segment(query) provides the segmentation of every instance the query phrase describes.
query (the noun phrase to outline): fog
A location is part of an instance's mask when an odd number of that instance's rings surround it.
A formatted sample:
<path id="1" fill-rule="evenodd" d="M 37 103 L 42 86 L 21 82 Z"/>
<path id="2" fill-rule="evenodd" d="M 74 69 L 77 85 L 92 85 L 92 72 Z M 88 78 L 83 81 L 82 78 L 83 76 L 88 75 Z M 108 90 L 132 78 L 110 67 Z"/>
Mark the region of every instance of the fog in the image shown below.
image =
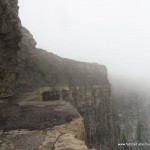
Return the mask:
<path id="1" fill-rule="evenodd" d="M 139 81 L 148 85 L 150 82 L 150 41 L 150 0 L 20 0 L 19 3 L 20 9 L 19 14 L 21 18 L 23 26 L 29 29 L 37 42 L 37 46 L 46 50 L 54 53 L 62 57 L 89 62 L 95 62 L 106 65 L 110 75 L 117 76 L 121 76 Z"/>

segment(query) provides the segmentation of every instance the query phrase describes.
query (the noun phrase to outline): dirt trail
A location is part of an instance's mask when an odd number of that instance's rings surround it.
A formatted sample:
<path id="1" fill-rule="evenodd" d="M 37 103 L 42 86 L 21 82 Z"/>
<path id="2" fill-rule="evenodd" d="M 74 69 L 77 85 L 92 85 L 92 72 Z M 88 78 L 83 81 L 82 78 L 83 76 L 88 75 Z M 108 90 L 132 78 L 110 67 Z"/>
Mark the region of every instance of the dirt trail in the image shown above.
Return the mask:
<path id="1" fill-rule="evenodd" d="M 38 130 L 49 128 L 51 128 L 57 125 L 61 125 L 62 124 L 67 123 L 80 116 L 76 109 L 69 103 L 64 101 L 54 101 L 50 102 L 38 101 L 31 101 L 29 102 L 22 102 L 18 103 L 20 104 L 3 107 L 0 110 L 0 130 L 8 131 L 11 130 L 21 129 Z"/>

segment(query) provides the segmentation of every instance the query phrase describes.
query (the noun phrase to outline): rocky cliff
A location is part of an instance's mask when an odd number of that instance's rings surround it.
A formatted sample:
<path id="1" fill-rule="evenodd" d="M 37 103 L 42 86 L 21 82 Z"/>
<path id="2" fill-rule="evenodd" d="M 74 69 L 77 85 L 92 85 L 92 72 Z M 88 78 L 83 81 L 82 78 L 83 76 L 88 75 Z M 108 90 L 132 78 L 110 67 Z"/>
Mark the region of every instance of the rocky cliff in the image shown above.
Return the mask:
<path id="1" fill-rule="evenodd" d="M 88 63 L 62 58 L 54 54 L 41 49 L 36 48 L 36 43 L 32 36 L 27 29 L 20 27 L 20 22 L 18 18 L 18 8 L 16 0 L 6 1 L 8 0 L 2 0 L 0 6 L 1 18 L 0 44 L 1 48 L 0 53 L 1 70 L 0 79 L 1 84 L 0 89 L 1 99 L 11 98 L 12 105 L 3 107 L 0 110 L 0 122 L 1 120 L 0 130 L 10 133 L 0 133 L 3 138 L 1 145 L 6 149 L 8 149 L 8 143 L 12 143 L 9 146 L 15 149 L 19 141 L 17 141 L 19 134 L 27 135 L 21 140 L 23 141 L 28 138 L 31 133 L 36 136 L 37 141 L 41 140 L 38 146 L 36 142 L 30 146 L 30 149 L 46 149 L 45 147 L 53 149 L 66 149 L 70 150 L 72 148 L 65 146 L 69 143 L 61 141 L 67 141 L 69 137 L 75 147 L 81 142 L 81 148 L 74 147 L 74 149 L 87 149 L 83 141 L 85 140 L 87 145 L 91 148 L 103 149 L 107 147 L 113 147 L 113 133 L 112 116 L 111 99 L 110 84 L 107 77 L 107 70 L 105 66 L 94 63 Z M 65 129 L 65 133 L 59 143 L 55 142 L 59 136 L 57 132 L 55 138 L 50 138 L 56 127 L 61 128 L 63 124 L 63 132 Z M 71 127 L 74 132 L 70 134 L 70 130 L 66 130 L 76 120 L 77 124 Z M 80 131 L 76 136 L 75 132 L 77 132 L 76 128 Z M 11 138 L 17 135 L 16 140 Z M 78 112 L 72 111 L 77 108 Z M 14 131 L 14 130 L 20 129 L 22 131 Z M 82 121 L 81 122 L 83 116 L 84 127 Z M 83 134 L 84 128 L 85 126 L 85 134 Z M 77 123 L 79 118 L 80 125 Z M 28 130 L 33 130 L 33 132 L 29 132 Z M 22 129 L 27 130 L 25 133 Z M 22 39 L 20 42 L 21 36 L 23 35 Z M 0 102 L 4 104 L 4 100 Z M 35 138 L 34 137 L 30 139 L 30 141 Z M 23 149 L 28 149 L 27 146 Z M 35 145 L 39 147 L 34 148 Z M 82 130 L 80 129 L 82 125 Z"/>
<path id="2" fill-rule="evenodd" d="M 130 143 L 130 146 L 126 144 L 127 145 L 117 146 L 118 150 L 136 150 L 138 149 L 149 150 L 149 144 L 145 144 L 150 142 L 150 122 L 149 115 L 150 117 L 149 106 L 149 95 L 145 94 L 147 90 L 142 90 L 137 86 L 135 86 L 133 81 L 128 82 L 130 81 L 125 80 L 126 83 L 119 81 L 119 77 L 116 82 L 115 78 L 112 81 L 113 85 L 114 85 L 112 89 L 113 107 L 114 128 L 115 136 L 116 143 Z"/>
<path id="3" fill-rule="evenodd" d="M 17 5 L 18 1 L 16 0 L 1 0 L 0 3 L 0 100 L 10 100 L 11 98 L 14 94 L 15 80 L 17 77 L 16 67 L 17 65 L 17 53 L 19 49 L 19 43 L 21 39 L 20 22 L 19 18 L 18 17 L 18 7 Z"/>
<path id="4" fill-rule="evenodd" d="M 5 150 L 17 150 L 15 149 L 24 150 L 55 150 L 53 149 L 62 150 L 89 150 L 85 144 L 85 131 L 83 121 L 83 119 L 78 112 L 70 103 L 64 101 L 42 102 L 32 101 L 30 102 L 22 102 L 17 105 L 13 105 L 8 108 L 4 107 L 0 112 L 2 116 L 6 121 L 1 120 L 1 124 L 0 129 L 1 130 L 0 135 L 0 149 Z"/>
<path id="5" fill-rule="evenodd" d="M 83 117 L 86 131 L 86 142 L 89 147 L 94 147 L 103 149 L 106 144 L 113 146 L 113 129 L 112 120 L 111 99 L 110 84 L 107 77 L 107 70 L 105 66 L 94 63 L 90 63 L 80 62 L 73 60 L 62 58 L 52 53 L 39 49 L 35 48 L 36 43 L 31 35 L 27 29 L 22 28 L 22 33 L 24 36 L 22 40 L 21 45 L 22 49 L 17 53 L 20 59 L 20 63 L 18 69 L 20 74 L 18 76 L 16 87 L 16 97 L 17 101 L 21 101 L 26 98 L 29 92 L 32 93 L 36 90 L 40 88 L 39 93 L 37 91 L 35 96 L 31 94 L 31 99 L 43 100 L 41 96 L 43 91 L 49 91 L 49 94 L 47 100 L 54 100 L 56 99 L 68 101 L 75 106 Z"/>

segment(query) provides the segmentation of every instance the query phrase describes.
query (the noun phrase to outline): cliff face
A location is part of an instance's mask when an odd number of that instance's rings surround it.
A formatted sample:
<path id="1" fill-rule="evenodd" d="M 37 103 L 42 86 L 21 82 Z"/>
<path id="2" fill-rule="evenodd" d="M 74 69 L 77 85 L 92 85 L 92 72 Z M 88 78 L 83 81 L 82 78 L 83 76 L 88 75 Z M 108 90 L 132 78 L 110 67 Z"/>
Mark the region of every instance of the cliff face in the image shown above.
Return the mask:
<path id="1" fill-rule="evenodd" d="M 22 28 L 22 33 L 24 36 L 21 43 L 22 47 L 18 54 L 20 58 L 20 65 L 18 69 L 20 73 L 17 80 L 16 91 L 16 98 L 20 101 L 21 99 L 26 97 L 26 93 L 31 92 L 39 88 L 44 89 L 44 87 L 50 87 L 46 90 L 42 90 L 33 98 L 42 100 L 42 98 L 36 98 L 41 95 L 43 91 L 49 91 L 47 100 L 61 99 L 62 100 L 68 101 L 73 104 L 84 118 L 85 127 L 87 135 L 86 138 L 87 144 L 91 147 L 104 148 L 106 144 L 113 146 L 113 133 L 111 99 L 110 86 L 109 82 L 107 78 L 107 70 L 105 66 L 94 63 L 88 63 L 80 62 L 68 59 L 62 58 L 52 53 L 49 53 L 41 49 L 35 48 L 36 43 L 31 35 L 27 29 Z M 24 91 L 24 96 L 22 93 L 20 96 L 21 91 Z"/>
<path id="2" fill-rule="evenodd" d="M 34 40 L 32 35 L 30 34 L 28 30 L 22 27 L 21 30 L 21 32 L 23 36 L 21 41 L 20 44 L 21 49 L 20 50 L 17 54 L 19 63 L 17 68 L 17 72 L 19 72 L 19 74 L 16 83 L 15 89 L 16 95 L 15 99 L 20 97 L 21 95 L 22 97 L 22 93 L 24 93 L 35 90 L 36 89 L 41 87 L 48 86 L 48 85 L 43 75 L 39 69 L 39 68 L 37 64 L 37 56 L 41 57 L 40 56 L 37 49 L 35 48 L 36 44 L 35 40 Z"/>
<path id="3" fill-rule="evenodd" d="M 0 3 L 0 100 L 10 100 L 10 99 L 14 94 L 14 90 L 15 82 L 17 75 L 16 71 L 17 59 L 17 53 L 19 49 L 19 43 L 21 39 L 20 25 L 20 21 L 18 17 L 18 7 L 17 5 L 18 1 L 16 0 L 1 0 Z"/>
<path id="4" fill-rule="evenodd" d="M 105 66 L 94 63 L 88 63 L 80 62 L 68 59 L 62 58 L 52 53 L 49 53 L 41 49 L 35 48 L 36 43 L 33 37 L 27 29 L 23 28 L 21 29 L 23 36 L 21 43 L 21 49 L 18 53 L 19 58 L 21 63 L 18 69 L 20 73 L 18 77 L 16 89 L 16 98 L 24 97 L 21 93 L 27 91 L 33 91 L 37 89 L 37 88 L 50 87 L 51 91 L 55 91 L 57 88 L 58 93 L 62 93 L 63 96 L 60 96 L 61 99 L 71 102 L 79 111 L 84 118 L 87 135 L 87 142 L 89 146 L 94 147 L 96 144 L 96 147 L 103 147 L 107 143 L 112 145 L 113 133 L 111 110 L 111 99 L 110 86 L 109 82 L 107 78 L 107 70 Z"/>
<path id="5" fill-rule="evenodd" d="M 150 106 L 148 100 L 149 102 L 149 96 L 138 87 L 131 88 L 131 84 L 133 87 L 134 85 L 132 82 L 128 83 L 130 81 L 126 81 L 127 85 L 125 84 L 120 81 L 118 82 L 114 82 L 113 85 L 112 95 L 113 99 L 113 112 L 114 124 L 115 140 L 118 140 L 114 143 L 132 143 L 129 147 L 128 145 L 124 146 L 119 146 L 118 148 L 119 150 L 130 149 L 141 149 L 148 150 L 149 148 L 150 147 L 145 144 L 143 144 L 142 147 L 133 145 L 133 143 L 137 144 L 137 145 L 141 143 L 148 143 L 150 142 L 150 114 Z"/>
<path id="6" fill-rule="evenodd" d="M 54 128 L 58 126 L 69 124 L 76 119 L 80 119 L 83 115 L 86 134 L 83 135 L 83 125 L 80 120 L 80 125 L 73 122 L 74 126 L 70 125 L 71 130 L 77 128 L 81 131 L 76 135 L 71 133 L 65 132 L 69 136 L 64 136 L 62 140 L 67 141 L 67 137 L 70 137 L 73 144 L 77 146 L 78 142 L 82 143 L 83 149 L 87 149 L 83 142 L 84 137 L 88 146 L 93 148 L 94 147 L 104 149 L 108 144 L 107 148 L 113 146 L 113 136 L 112 113 L 111 106 L 110 85 L 107 76 L 107 70 L 105 66 L 94 63 L 86 63 L 68 59 L 62 58 L 52 53 L 49 53 L 41 49 L 36 49 L 36 43 L 32 36 L 27 29 L 20 27 L 20 21 L 18 17 L 18 13 L 17 0 L 4 0 L 0 2 L 1 23 L 0 34 L 0 72 L 1 70 L 0 79 L 0 98 L 12 100 L 12 105 L 8 107 L 3 107 L 0 110 L 0 120 L 2 123 L 0 126 L 0 130 L 6 131 L 19 129 L 34 130 L 32 131 L 39 130 L 40 137 L 45 139 L 44 145 L 39 145 L 39 149 L 44 147 L 46 142 L 48 148 L 52 147 L 55 141 L 57 136 L 53 139 L 49 138 L 53 131 L 44 132 L 49 128 Z M 2 146 L 6 146 L 8 141 L 10 144 L 9 137 L 10 137 L 17 133 L 17 137 L 23 132 L 11 132 L 7 139 L 7 134 L 1 134 L 4 138 Z M 72 111 L 75 107 L 81 115 L 77 114 L 76 112 L 74 116 Z M 60 146 L 61 139 L 55 146 L 61 147 Z M 22 140 L 27 139 L 29 132 L 26 132 L 27 136 Z M 43 100 L 50 100 L 50 102 L 43 102 Z M 47 139 L 54 141 L 50 143 L 50 140 L 47 144 Z M 67 143 L 63 142 L 63 146 L 67 145 Z M 65 108 L 61 102 L 65 103 Z M 10 138 L 12 143 L 16 143 Z M 64 102 L 68 101 L 69 105 Z M 20 42 L 21 36 L 23 35 L 22 39 Z M 12 148 L 16 146 L 12 144 Z M 82 139 L 82 142 L 77 141 Z M 32 101 L 30 103 L 26 101 Z M 82 131 L 80 129 L 82 125 Z M 43 136 L 43 133 L 47 136 Z M 44 129 L 44 131 L 40 130 Z"/>
<path id="7" fill-rule="evenodd" d="M 40 49 L 35 48 L 36 44 L 35 39 L 34 41 L 33 37 L 28 30 L 22 27 L 21 30 L 23 37 L 21 43 L 21 49 L 18 53 L 18 58 L 19 56 L 20 63 L 18 67 L 19 76 L 18 76 L 16 88 L 17 95 L 22 88 L 23 92 L 26 88 L 27 90 L 31 90 L 46 86 L 54 87 L 59 86 L 85 86 L 89 87 L 91 85 L 95 85 L 103 83 L 108 83 L 107 75 L 107 71 L 105 66 L 94 63 L 93 64 L 89 63 L 80 62 L 68 59 L 65 59 L 58 56 L 52 53 L 48 53 L 47 51 Z"/>

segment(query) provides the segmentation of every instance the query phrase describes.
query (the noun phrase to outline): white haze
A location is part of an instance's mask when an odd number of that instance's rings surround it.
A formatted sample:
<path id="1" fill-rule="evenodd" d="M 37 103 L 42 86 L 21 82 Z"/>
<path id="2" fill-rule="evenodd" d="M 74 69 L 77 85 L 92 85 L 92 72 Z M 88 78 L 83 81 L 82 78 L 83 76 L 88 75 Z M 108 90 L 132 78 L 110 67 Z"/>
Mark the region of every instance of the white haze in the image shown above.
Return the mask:
<path id="1" fill-rule="evenodd" d="M 20 11 L 20 15 L 23 25 L 30 30 L 38 44 L 37 46 L 46 50 L 54 53 L 60 56 L 88 62 L 95 62 L 106 65 L 108 69 L 109 74 L 114 74 L 116 75 L 138 80 L 145 83 L 150 86 L 150 0 L 19 0 Z"/>

